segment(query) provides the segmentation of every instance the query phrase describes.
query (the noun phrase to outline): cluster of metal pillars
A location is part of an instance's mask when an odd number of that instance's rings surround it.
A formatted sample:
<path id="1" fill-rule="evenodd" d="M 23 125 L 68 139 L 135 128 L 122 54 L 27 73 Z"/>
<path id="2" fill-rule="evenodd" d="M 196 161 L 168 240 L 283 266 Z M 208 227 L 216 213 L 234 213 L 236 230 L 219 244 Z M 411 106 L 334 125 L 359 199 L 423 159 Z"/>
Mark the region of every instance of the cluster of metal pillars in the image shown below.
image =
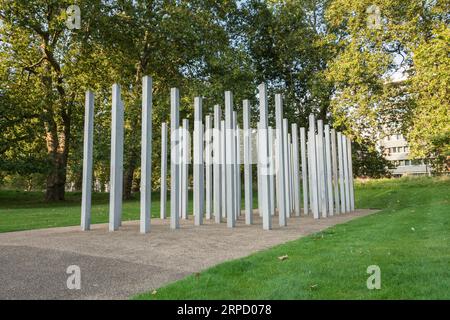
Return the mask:
<path id="1" fill-rule="evenodd" d="M 226 222 L 229 228 L 235 227 L 237 219 L 245 213 L 245 224 L 253 224 L 253 190 L 257 190 L 257 212 L 262 217 L 263 229 L 270 230 L 274 219 L 278 218 L 279 226 L 286 226 L 289 217 L 311 214 L 317 219 L 353 211 L 354 207 L 353 180 L 351 154 L 351 140 L 310 115 L 308 132 L 283 117 L 283 103 L 281 94 L 275 94 L 275 128 L 268 126 L 268 100 L 266 84 L 261 84 L 258 88 L 259 107 L 252 108 L 248 99 L 242 102 L 242 129 L 238 124 L 238 113 L 234 110 L 233 97 L 230 91 L 225 92 L 224 117 L 219 105 L 214 105 L 214 114 L 203 117 L 201 96 L 194 99 L 194 125 L 191 138 L 188 119 L 179 120 L 180 97 L 178 88 L 172 88 L 170 95 L 170 142 L 168 138 L 168 124 L 163 122 L 161 129 L 161 178 L 160 219 L 166 219 L 168 171 L 170 167 L 170 229 L 180 229 L 179 219 L 189 219 L 188 207 L 189 191 L 192 188 L 194 225 L 202 225 L 204 219 L 213 219 L 217 223 Z M 119 87 L 116 83 L 112 89 L 111 157 L 109 230 L 114 231 L 120 227 L 122 218 L 122 195 L 124 107 Z M 152 79 L 147 76 L 143 78 L 142 109 L 141 162 L 140 233 L 150 232 L 151 222 Z M 81 223 L 82 230 L 89 230 L 91 217 L 91 200 L 94 106 L 94 94 L 88 90 L 86 96 Z M 258 128 L 251 128 L 251 111 L 259 110 Z M 253 171 L 256 167 L 257 184 L 253 186 Z M 168 167 L 168 148 L 170 144 L 170 166 Z M 193 183 L 190 189 L 190 173 L 192 169 Z"/>

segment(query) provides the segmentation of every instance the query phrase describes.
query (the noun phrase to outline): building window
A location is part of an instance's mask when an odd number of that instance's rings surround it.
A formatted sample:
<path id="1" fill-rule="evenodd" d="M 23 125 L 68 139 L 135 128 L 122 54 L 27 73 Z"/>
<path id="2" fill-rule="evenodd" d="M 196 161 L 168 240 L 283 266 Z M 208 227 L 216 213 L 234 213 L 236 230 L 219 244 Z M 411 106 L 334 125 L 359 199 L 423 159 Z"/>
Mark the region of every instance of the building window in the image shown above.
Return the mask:
<path id="1" fill-rule="evenodd" d="M 410 161 L 411 160 L 405 160 L 405 166 L 409 166 L 411 164 Z"/>

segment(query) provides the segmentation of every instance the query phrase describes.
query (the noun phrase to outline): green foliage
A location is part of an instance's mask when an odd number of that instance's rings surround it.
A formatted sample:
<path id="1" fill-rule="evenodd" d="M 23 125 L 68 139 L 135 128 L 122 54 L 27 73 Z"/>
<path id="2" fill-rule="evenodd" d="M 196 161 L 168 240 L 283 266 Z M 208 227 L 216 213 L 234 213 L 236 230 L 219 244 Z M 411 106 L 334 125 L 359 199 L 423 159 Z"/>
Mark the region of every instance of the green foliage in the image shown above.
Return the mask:
<path id="1" fill-rule="evenodd" d="M 56 184 L 63 189 L 67 178 L 79 186 L 81 169 L 84 90 L 95 90 L 94 176 L 104 185 L 107 179 L 109 169 L 110 87 L 115 82 L 121 83 L 125 109 L 125 181 L 137 179 L 140 156 L 140 122 L 141 76 L 148 74 L 154 77 L 153 119 L 154 138 L 158 139 L 161 122 L 169 119 L 168 93 L 171 86 L 181 88 L 182 100 L 181 116 L 190 118 L 193 111 L 192 103 L 194 95 L 204 95 L 206 112 L 221 101 L 224 89 L 234 90 L 236 99 L 240 99 L 253 94 L 250 71 L 239 48 L 231 45 L 235 36 L 231 26 L 238 6 L 232 1 L 198 1 L 178 3 L 165 1 L 109 2 L 81 3 L 81 30 L 68 30 L 65 26 L 65 10 L 72 2 L 56 1 L 5 1 L 0 2 L 1 31 L 0 52 L 1 57 L 0 126 L 2 133 L 0 170 L 12 174 L 30 169 L 36 172 L 46 169 L 49 176 L 47 188 Z M 156 142 L 153 154 L 153 172 L 159 172 L 159 149 Z M 160 178 L 155 174 L 153 178 L 155 186 Z"/>
<path id="2" fill-rule="evenodd" d="M 333 53 L 333 45 L 324 41 L 326 22 L 323 16 L 324 9 L 328 1 L 322 0 L 316 1 L 309 0 L 305 1 L 250 1 L 244 5 L 242 27 L 247 50 L 251 58 L 257 83 L 267 82 L 270 88 L 277 92 L 283 93 L 285 101 L 284 106 L 285 117 L 301 126 L 307 126 L 307 117 L 311 112 L 317 114 L 321 119 L 326 120 L 332 94 L 332 86 L 326 78 L 325 71 Z M 272 103 L 270 108 L 274 108 Z"/>
<path id="3" fill-rule="evenodd" d="M 450 108 L 449 104 L 450 98 L 450 58 L 448 52 L 448 45 L 450 42 L 450 30 L 447 25 L 442 24 L 432 30 L 428 40 L 423 39 L 415 51 L 415 63 L 414 74 L 411 81 L 416 93 L 417 98 L 416 107 L 413 111 L 410 119 L 410 123 L 411 130 L 407 130 L 407 138 L 411 144 L 411 149 L 413 156 L 432 159 L 434 166 L 434 170 L 439 172 L 444 170 L 450 147 Z"/>
<path id="4" fill-rule="evenodd" d="M 327 77 L 335 84 L 336 96 L 332 101 L 332 107 L 335 123 L 341 125 L 353 133 L 359 141 L 369 138 L 375 141 L 379 136 L 380 131 L 389 134 L 402 130 L 410 144 L 411 156 L 418 158 L 434 158 L 435 163 L 440 161 L 442 169 L 442 155 L 432 153 L 435 136 L 448 133 L 450 124 L 449 69 L 448 43 L 450 39 L 449 35 L 448 20 L 449 1 L 427 1 L 359 0 L 353 1 L 333 0 L 327 8 L 326 15 L 330 28 L 329 38 L 339 49 L 335 58 L 330 65 Z M 379 28 L 371 28 L 368 24 L 369 14 L 366 9 L 376 4 L 381 12 Z M 389 78 L 392 73 L 403 68 L 406 78 L 401 81 Z"/>
<path id="5" fill-rule="evenodd" d="M 389 161 L 385 160 L 381 153 L 372 145 L 370 141 L 366 141 L 362 143 L 354 142 L 352 148 L 352 158 L 353 172 L 354 176 L 359 177 L 363 177 L 378 178 L 385 177 L 390 175 L 389 171 L 391 164 Z"/>
<path id="6" fill-rule="evenodd" d="M 434 136 L 431 142 L 432 146 L 430 152 L 431 150 L 431 160 L 433 164 L 433 169 L 437 172 L 450 172 L 450 131 L 447 131 L 440 134 Z"/>
<path id="7" fill-rule="evenodd" d="M 1 189 L 6 189 L 30 191 L 41 190 L 45 188 L 45 174 L 39 173 L 22 173 L 20 174 L 8 174 L 0 176 L 0 183 Z"/>

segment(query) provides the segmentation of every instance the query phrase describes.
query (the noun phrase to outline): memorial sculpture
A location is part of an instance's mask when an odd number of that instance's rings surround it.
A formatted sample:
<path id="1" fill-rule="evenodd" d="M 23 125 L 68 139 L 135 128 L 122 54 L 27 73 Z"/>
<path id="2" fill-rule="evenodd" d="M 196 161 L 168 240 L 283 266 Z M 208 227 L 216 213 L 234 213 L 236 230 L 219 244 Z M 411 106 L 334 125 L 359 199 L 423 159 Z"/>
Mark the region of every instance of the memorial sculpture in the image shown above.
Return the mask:
<path id="1" fill-rule="evenodd" d="M 227 227 L 234 228 L 243 208 L 245 224 L 254 224 L 254 209 L 258 209 L 264 231 L 272 229 L 272 221 L 277 216 L 280 227 L 286 226 L 289 218 L 312 214 L 315 220 L 354 211 L 354 199 L 351 142 L 349 138 L 315 118 L 313 114 L 309 115 L 309 128 L 300 127 L 295 123 L 289 124 L 287 119 L 283 117 L 283 100 L 281 94 L 275 94 L 275 130 L 268 126 L 268 96 L 266 84 L 260 84 L 258 88 L 259 108 L 252 108 L 249 100 L 243 100 L 242 130 L 239 125 L 239 115 L 234 109 L 233 94 L 229 91 L 225 91 L 224 116 L 219 105 L 214 105 L 214 112 L 203 117 L 202 97 L 194 98 L 194 122 L 192 138 L 187 119 L 183 119 L 181 127 L 179 121 L 179 90 L 173 87 L 170 92 L 170 141 L 168 141 L 168 124 L 163 122 L 161 129 L 161 190 L 160 219 L 166 219 L 166 208 L 167 190 L 170 189 L 170 229 L 180 229 L 179 218 L 188 219 L 188 185 L 189 165 L 193 166 L 193 224 L 201 227 L 204 218 L 219 223 L 226 222 Z M 119 85 L 113 84 L 112 90 L 111 153 L 109 231 L 119 230 L 122 217 L 122 197 L 124 108 Z M 152 123 L 152 79 L 146 75 L 142 81 L 141 173 L 140 200 L 140 233 L 147 233 L 151 231 Z M 90 229 L 93 156 L 94 108 L 94 93 L 87 91 L 85 102 L 85 108 L 81 229 L 85 231 Z M 258 124 L 252 129 L 250 120 L 252 112 L 259 112 Z M 253 198 L 256 194 L 258 198 L 258 208 L 253 208 Z M 253 183 L 252 172 L 257 172 L 257 183 Z M 167 166 L 168 145 L 170 148 L 170 165 Z M 169 174 L 171 180 L 168 187 L 166 178 Z M 241 207 L 241 193 L 244 197 Z M 193 147 L 191 158 L 191 142 Z"/>

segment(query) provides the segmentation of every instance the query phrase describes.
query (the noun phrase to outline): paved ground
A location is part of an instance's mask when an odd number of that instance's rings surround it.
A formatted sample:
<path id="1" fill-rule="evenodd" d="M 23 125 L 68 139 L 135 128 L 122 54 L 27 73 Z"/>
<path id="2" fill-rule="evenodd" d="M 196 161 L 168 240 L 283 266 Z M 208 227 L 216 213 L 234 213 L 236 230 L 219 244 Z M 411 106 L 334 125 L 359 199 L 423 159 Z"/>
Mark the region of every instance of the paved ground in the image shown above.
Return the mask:
<path id="1" fill-rule="evenodd" d="M 245 225 L 242 216 L 234 230 L 227 229 L 225 222 L 219 225 L 206 221 L 205 226 L 194 227 L 192 220 L 182 221 L 180 230 L 173 231 L 169 229 L 169 222 L 153 218 L 151 234 L 140 235 L 138 221 L 124 222 L 119 232 L 108 232 L 106 224 L 94 225 L 90 232 L 83 232 L 77 227 L 67 227 L 5 233 L 0 234 L 0 299 L 125 299 L 134 294 L 151 290 L 226 260 L 242 257 L 254 252 L 325 229 L 330 226 L 375 212 L 368 210 L 359 210 L 352 213 L 314 221 L 310 216 L 288 219 L 288 226 L 284 228 L 279 227 L 276 219 L 274 219 L 274 230 L 263 232 L 259 216 L 252 227 Z M 66 285 L 67 277 L 66 270 L 69 265 L 78 265 L 81 270 L 81 290 L 69 290 Z"/>

